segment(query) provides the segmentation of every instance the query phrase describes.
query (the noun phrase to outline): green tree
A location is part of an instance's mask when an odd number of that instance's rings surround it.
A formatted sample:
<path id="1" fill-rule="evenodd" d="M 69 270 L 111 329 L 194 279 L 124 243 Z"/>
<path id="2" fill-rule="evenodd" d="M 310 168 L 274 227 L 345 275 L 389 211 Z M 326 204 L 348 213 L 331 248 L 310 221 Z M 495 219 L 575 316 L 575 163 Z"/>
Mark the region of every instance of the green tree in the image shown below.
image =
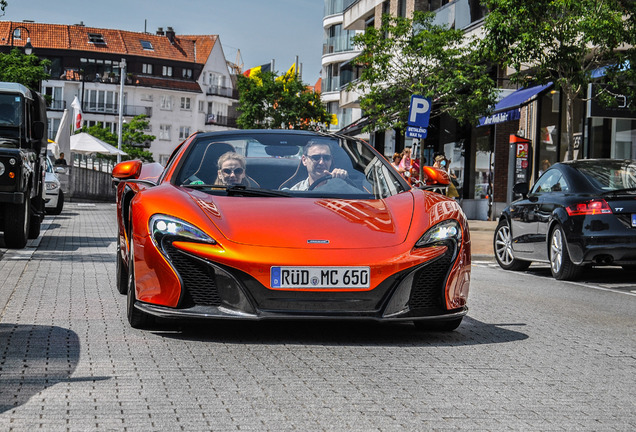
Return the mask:
<path id="1" fill-rule="evenodd" d="M 0 81 L 20 83 L 32 89 L 39 89 L 40 82 L 49 78 L 50 76 L 46 71 L 51 64 L 48 59 L 39 59 L 35 54 L 26 55 L 18 48 L 13 48 L 9 54 L 0 54 Z"/>
<path id="2" fill-rule="evenodd" d="M 149 142 L 153 141 L 156 137 L 152 135 L 148 135 L 143 131 L 147 130 L 149 125 L 148 116 L 144 115 L 139 115 L 134 117 L 131 121 L 124 123 L 122 127 L 122 150 L 128 154 L 128 156 L 123 156 L 123 160 L 134 159 L 139 159 L 148 162 L 155 162 L 152 153 L 145 149 L 144 145 Z M 116 147 L 118 146 L 118 135 L 113 133 L 109 130 L 100 126 L 95 125 L 90 127 L 83 127 L 79 132 L 85 132 L 103 141 Z M 114 162 L 117 156 L 103 155 L 98 155 L 99 158 L 110 160 Z"/>
<path id="3" fill-rule="evenodd" d="M 257 72 L 254 77 L 246 77 L 241 75 L 238 77 L 239 103 L 238 110 L 240 114 L 237 120 L 238 126 L 243 129 L 257 129 L 286 128 L 310 130 L 324 130 L 331 121 L 332 117 L 320 99 L 320 94 L 308 89 L 295 74 L 284 74 L 279 76 L 271 72 Z"/>
<path id="4" fill-rule="evenodd" d="M 512 68 L 511 81 L 525 86 L 552 83 L 562 92 L 566 119 L 566 129 L 563 135 L 568 159 L 574 159 L 574 103 L 577 98 L 584 98 L 589 84 L 592 80 L 592 72 L 603 66 L 610 66 L 603 81 L 616 85 L 630 78 L 628 73 L 619 73 L 625 69 L 625 59 L 634 55 L 633 48 L 623 51 L 626 46 L 634 46 L 636 35 L 634 2 L 630 0 L 484 0 L 490 11 L 484 22 L 485 35 L 482 44 L 485 56 L 504 67 Z M 606 92 L 604 99 L 608 100 L 610 95 Z"/>
<path id="5" fill-rule="evenodd" d="M 412 19 L 383 15 L 381 28 L 370 27 L 365 32 L 354 37 L 354 44 L 362 50 L 357 62 L 363 69 L 359 80 L 349 85 L 350 90 L 356 89 L 361 92 L 360 105 L 370 122 L 366 130 L 404 129 L 406 125 L 411 95 L 420 95 L 433 99 L 432 117 L 447 114 L 462 124 L 473 123 L 494 104 L 496 95 L 494 82 L 489 74 L 488 66 L 478 58 L 475 43 L 466 38 L 464 32 L 433 23 L 434 13 L 415 11 Z"/>
<path id="6" fill-rule="evenodd" d="M 0 16 L 4 16 L 6 7 L 8 6 L 8 4 L 6 0 L 0 0 L 0 11 L 2 11 L 2 15 L 0 15 Z"/>

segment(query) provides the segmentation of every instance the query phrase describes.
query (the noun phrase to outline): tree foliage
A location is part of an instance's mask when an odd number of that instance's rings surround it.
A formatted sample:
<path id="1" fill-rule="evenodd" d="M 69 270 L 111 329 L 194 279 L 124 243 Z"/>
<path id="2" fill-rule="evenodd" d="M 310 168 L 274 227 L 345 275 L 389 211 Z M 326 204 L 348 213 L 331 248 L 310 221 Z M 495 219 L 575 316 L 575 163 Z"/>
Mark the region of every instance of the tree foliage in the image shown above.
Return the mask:
<path id="1" fill-rule="evenodd" d="M 246 77 L 242 75 L 238 76 L 239 103 L 238 110 L 240 114 L 237 120 L 239 127 L 245 129 L 261 129 L 284 128 L 311 130 L 324 130 L 331 120 L 331 116 L 320 99 L 320 94 L 308 89 L 295 74 L 286 74 L 279 76 L 271 72 L 257 72 L 254 77 Z"/>
<path id="2" fill-rule="evenodd" d="M 366 130 L 403 129 L 406 125 L 411 95 L 421 95 L 433 99 L 432 117 L 447 114 L 461 123 L 473 123 L 494 104 L 496 95 L 494 82 L 488 72 L 488 66 L 478 58 L 475 43 L 466 38 L 464 32 L 433 23 L 434 14 L 415 11 L 412 19 L 400 17 L 382 16 L 382 26 L 378 29 L 372 27 L 354 37 L 354 44 L 362 51 L 356 62 L 364 68 L 357 83 L 350 84 L 349 90 L 357 89 L 361 92 L 360 103 L 362 109 L 371 121 Z"/>
<path id="3" fill-rule="evenodd" d="M 144 145 L 149 142 L 153 141 L 156 137 L 152 135 L 148 135 L 144 131 L 148 129 L 149 123 L 148 116 L 144 115 L 139 115 L 134 117 L 131 121 L 124 123 L 122 127 L 122 150 L 128 154 L 128 156 L 123 156 L 122 159 L 139 159 L 148 162 L 153 162 L 154 160 L 151 152 L 145 149 Z M 113 133 L 109 130 L 100 126 L 95 125 L 90 127 L 83 126 L 79 132 L 85 132 L 103 141 L 116 147 L 118 146 L 118 135 Z M 108 156 L 100 155 L 99 157 L 115 161 L 117 156 Z"/>
<path id="4" fill-rule="evenodd" d="M 33 89 L 38 89 L 40 82 L 49 78 L 49 74 L 45 71 L 51 62 L 47 59 L 39 59 L 35 54 L 26 55 L 18 48 L 14 48 L 9 54 L 0 54 L 0 81 L 11 82 L 16 82 Z"/>
<path id="5" fill-rule="evenodd" d="M 568 150 L 568 159 L 574 158 L 573 138 L 574 128 L 573 107 L 575 99 L 585 97 L 588 85 L 592 80 L 592 73 L 600 67 L 609 66 L 603 81 L 616 85 L 629 79 L 629 73 L 624 73 L 626 66 L 625 60 L 634 56 L 633 48 L 624 49 L 634 45 L 636 36 L 634 2 L 630 0 L 484 0 L 490 11 L 484 22 L 485 36 L 482 43 L 484 56 L 514 71 L 510 77 L 512 81 L 526 86 L 553 82 L 563 94 L 566 117 L 566 130 L 563 136 Z"/>

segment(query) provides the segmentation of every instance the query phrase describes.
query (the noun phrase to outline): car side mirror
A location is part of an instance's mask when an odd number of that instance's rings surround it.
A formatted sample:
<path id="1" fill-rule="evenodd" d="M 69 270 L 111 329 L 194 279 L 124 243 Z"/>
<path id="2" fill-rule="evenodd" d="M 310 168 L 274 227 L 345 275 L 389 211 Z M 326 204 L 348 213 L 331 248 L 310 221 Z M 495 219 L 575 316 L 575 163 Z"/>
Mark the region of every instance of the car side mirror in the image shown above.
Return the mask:
<path id="1" fill-rule="evenodd" d="M 112 175 L 113 178 L 119 180 L 136 179 L 139 175 L 141 171 L 142 164 L 142 160 L 133 160 L 129 161 L 125 161 L 118 164 L 113 168 Z"/>

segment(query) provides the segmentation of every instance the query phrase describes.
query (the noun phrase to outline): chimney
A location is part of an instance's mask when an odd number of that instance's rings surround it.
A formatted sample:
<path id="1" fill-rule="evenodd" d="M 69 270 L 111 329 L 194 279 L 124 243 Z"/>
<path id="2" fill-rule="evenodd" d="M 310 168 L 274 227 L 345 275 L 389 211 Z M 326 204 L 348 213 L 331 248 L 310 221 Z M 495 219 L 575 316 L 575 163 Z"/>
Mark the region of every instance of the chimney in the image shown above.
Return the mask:
<path id="1" fill-rule="evenodd" d="M 175 33 L 172 27 L 167 27 L 166 34 L 167 37 L 172 44 L 174 44 L 175 38 Z"/>
<path id="2" fill-rule="evenodd" d="M 156 34 L 162 36 L 164 35 L 163 27 L 159 27 L 157 30 Z"/>

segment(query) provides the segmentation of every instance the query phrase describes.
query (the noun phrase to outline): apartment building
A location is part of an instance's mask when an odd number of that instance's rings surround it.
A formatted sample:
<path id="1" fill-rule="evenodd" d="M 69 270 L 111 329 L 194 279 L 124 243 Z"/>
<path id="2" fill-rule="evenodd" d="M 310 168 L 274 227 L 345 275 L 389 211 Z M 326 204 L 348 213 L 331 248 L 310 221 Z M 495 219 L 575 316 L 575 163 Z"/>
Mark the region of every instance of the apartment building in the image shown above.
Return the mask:
<path id="1" fill-rule="evenodd" d="M 2 21 L 0 25 L 0 52 L 7 52 L 13 47 L 24 47 L 29 41 L 36 56 L 51 60 L 50 79 L 41 83 L 41 91 L 50 97 L 48 134 L 50 139 L 54 138 L 65 108 L 71 110 L 71 104 L 76 96 L 81 103 L 85 122 L 88 126 L 99 124 L 117 134 L 119 111 L 120 79 L 124 79 L 123 96 L 123 113 L 125 122 L 140 114 L 148 115 L 150 123 L 149 134 L 156 136 L 155 141 L 145 144 L 157 162 L 164 163 L 177 145 L 193 132 L 231 129 L 235 127 L 238 94 L 234 86 L 235 71 L 228 64 L 218 35 L 178 35 L 172 27 L 160 28 L 154 33 L 88 27 L 81 24 L 71 25 Z"/>

